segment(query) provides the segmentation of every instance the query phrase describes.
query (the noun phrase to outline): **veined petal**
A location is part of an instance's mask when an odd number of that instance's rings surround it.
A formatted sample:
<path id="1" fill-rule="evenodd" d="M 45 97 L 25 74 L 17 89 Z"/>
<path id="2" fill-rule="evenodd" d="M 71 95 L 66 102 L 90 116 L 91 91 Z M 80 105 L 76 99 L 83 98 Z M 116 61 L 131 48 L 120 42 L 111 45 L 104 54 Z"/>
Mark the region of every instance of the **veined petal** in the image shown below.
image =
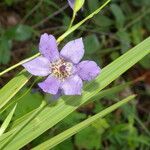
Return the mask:
<path id="1" fill-rule="evenodd" d="M 77 73 L 80 77 L 83 81 L 84 80 L 89 81 L 93 79 L 100 74 L 100 70 L 101 70 L 99 66 L 93 61 L 89 61 L 88 60 L 80 62 L 77 66 Z"/>
<path id="2" fill-rule="evenodd" d="M 58 91 L 61 83 L 58 79 L 50 75 L 50 77 L 49 75 L 47 79 L 46 77 L 46 80 L 38 84 L 39 86 L 44 92 L 52 94 L 57 94 Z"/>
<path id="3" fill-rule="evenodd" d="M 74 6 L 75 0 L 68 0 L 68 2 L 71 8 L 74 9 Z"/>
<path id="4" fill-rule="evenodd" d="M 61 86 L 61 88 L 63 92 L 64 95 L 81 95 L 81 92 L 83 84 L 81 78 L 79 76 L 75 75 L 73 76 L 72 76 L 64 81 Z"/>
<path id="5" fill-rule="evenodd" d="M 42 55 L 50 60 L 51 62 L 56 60 L 59 59 L 59 54 L 56 41 L 55 37 L 52 35 L 48 35 L 47 33 L 43 33 L 45 34 L 41 35 L 39 46 L 39 50 Z"/>
<path id="6" fill-rule="evenodd" d="M 42 56 L 40 56 L 28 62 L 23 64 L 23 67 L 25 67 L 25 69 L 33 75 L 38 76 L 46 76 L 50 74 L 51 73 L 50 62 L 48 59 Z"/>
<path id="7" fill-rule="evenodd" d="M 60 53 L 61 56 L 67 60 L 71 61 L 72 63 L 77 64 L 82 58 L 84 54 L 84 47 L 83 43 L 82 38 L 80 38 L 75 40 L 74 40 L 67 43 L 62 49 Z"/>

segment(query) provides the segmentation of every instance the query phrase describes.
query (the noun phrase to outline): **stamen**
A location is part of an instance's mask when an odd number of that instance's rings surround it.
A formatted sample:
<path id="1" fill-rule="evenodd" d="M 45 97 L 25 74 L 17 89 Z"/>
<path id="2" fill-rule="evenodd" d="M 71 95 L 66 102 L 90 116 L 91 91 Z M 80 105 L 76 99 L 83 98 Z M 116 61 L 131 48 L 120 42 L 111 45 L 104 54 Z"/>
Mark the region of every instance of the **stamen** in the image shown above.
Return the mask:
<path id="1" fill-rule="evenodd" d="M 56 61 L 51 64 L 52 75 L 55 76 L 55 77 L 61 79 L 59 80 L 63 80 L 68 77 L 71 76 L 72 72 L 73 64 L 69 62 L 68 62 L 61 58 L 62 59 L 60 59 Z"/>

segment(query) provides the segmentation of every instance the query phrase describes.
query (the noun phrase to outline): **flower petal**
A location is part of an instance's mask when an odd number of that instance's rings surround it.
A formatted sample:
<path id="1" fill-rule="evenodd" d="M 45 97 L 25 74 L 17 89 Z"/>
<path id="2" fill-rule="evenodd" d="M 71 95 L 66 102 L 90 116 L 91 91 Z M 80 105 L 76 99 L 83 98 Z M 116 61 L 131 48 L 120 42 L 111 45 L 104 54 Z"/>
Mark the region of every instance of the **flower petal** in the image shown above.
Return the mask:
<path id="1" fill-rule="evenodd" d="M 41 36 L 39 46 L 39 50 L 42 55 L 50 60 L 51 62 L 56 60 L 59 59 L 59 54 L 56 41 L 55 37 L 53 35 L 49 35 L 46 33 L 42 35 Z"/>
<path id="2" fill-rule="evenodd" d="M 62 95 L 62 90 L 60 88 L 57 93 L 54 95 L 53 94 L 53 99 L 56 100 L 60 98 L 63 94 Z"/>
<path id="3" fill-rule="evenodd" d="M 63 48 L 60 53 L 61 56 L 66 59 L 69 60 L 75 64 L 77 64 L 82 58 L 84 54 L 84 47 L 83 43 L 82 38 L 80 38 L 75 40 L 74 40 L 67 43 Z"/>
<path id="4" fill-rule="evenodd" d="M 68 0 L 68 2 L 71 8 L 74 9 L 74 6 L 75 0 Z"/>
<path id="5" fill-rule="evenodd" d="M 63 94 L 68 95 L 81 95 L 81 92 L 83 84 L 81 78 L 79 76 L 75 75 L 73 76 L 72 76 L 62 83 L 61 88 L 63 92 Z"/>
<path id="6" fill-rule="evenodd" d="M 93 79 L 97 76 L 98 76 L 100 72 L 100 67 L 93 61 L 89 61 L 88 60 L 80 62 L 77 66 L 77 73 L 80 77 L 83 81 L 84 80 L 89 81 Z"/>
<path id="7" fill-rule="evenodd" d="M 23 68 L 24 66 L 26 70 L 32 74 L 36 76 L 48 76 L 46 75 L 50 74 L 51 71 L 50 66 L 50 61 L 46 58 L 42 56 L 40 56 L 28 62 L 23 64 Z"/>
<path id="8" fill-rule="evenodd" d="M 44 92 L 52 94 L 57 94 L 58 90 L 59 90 L 60 84 L 61 82 L 57 79 L 54 77 L 50 75 L 47 79 L 46 77 L 46 80 L 38 84 L 39 86 Z"/>

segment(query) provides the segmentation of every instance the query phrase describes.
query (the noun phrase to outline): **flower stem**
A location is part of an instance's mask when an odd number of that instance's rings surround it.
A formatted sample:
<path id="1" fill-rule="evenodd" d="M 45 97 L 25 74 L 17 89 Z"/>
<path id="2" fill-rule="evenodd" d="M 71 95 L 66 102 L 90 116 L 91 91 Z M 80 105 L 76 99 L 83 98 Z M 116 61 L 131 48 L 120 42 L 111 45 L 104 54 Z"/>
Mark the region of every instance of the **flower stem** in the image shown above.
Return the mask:
<path id="1" fill-rule="evenodd" d="M 72 25 L 75 18 L 76 13 L 75 15 L 74 13 L 70 24 L 70 29 L 69 29 L 57 39 L 57 43 L 59 43 L 66 37 L 71 33 L 74 31 L 84 23 L 95 15 L 99 13 L 111 0 L 107 0 L 105 3 L 96 10 L 81 21 L 75 25 L 73 27 Z M 19 66 L 22 65 L 22 64 L 27 62 L 41 55 L 39 54 L 41 53 L 38 53 L 36 54 L 31 57 L 27 59 L 23 60 L 16 64 L 1 72 L 0 71 L 0 76 L 1 76 L 6 73 Z"/>
<path id="2" fill-rule="evenodd" d="M 6 73 L 13 69 L 14 69 L 19 66 L 22 65 L 22 64 L 27 62 L 41 55 L 39 54 L 41 53 L 38 53 L 34 55 L 33 56 L 28 58 L 28 59 L 23 60 L 16 64 L 12 66 L 1 72 L 0 71 L 0 76 L 1 76 Z"/>
<path id="3" fill-rule="evenodd" d="M 73 12 L 73 15 L 69 26 L 68 29 L 69 30 L 72 26 L 75 19 L 76 14 L 77 13 Z"/>

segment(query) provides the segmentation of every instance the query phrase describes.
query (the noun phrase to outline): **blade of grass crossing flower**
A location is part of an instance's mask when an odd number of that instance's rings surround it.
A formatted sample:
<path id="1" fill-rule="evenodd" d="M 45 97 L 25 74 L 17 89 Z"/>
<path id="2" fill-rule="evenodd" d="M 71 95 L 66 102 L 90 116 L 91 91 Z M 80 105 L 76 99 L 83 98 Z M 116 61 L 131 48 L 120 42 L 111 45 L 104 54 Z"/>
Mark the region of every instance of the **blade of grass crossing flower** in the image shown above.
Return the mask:
<path id="1" fill-rule="evenodd" d="M 21 148 L 28 143 L 55 125 L 62 120 L 72 112 L 78 108 L 80 106 L 86 102 L 87 102 L 100 91 L 116 79 L 122 74 L 145 56 L 150 53 L 150 38 L 148 38 L 142 42 L 138 45 L 127 52 L 123 55 L 118 58 L 110 64 L 104 68 L 102 69 L 102 73 L 93 81 L 85 85 L 84 91 L 81 96 L 73 96 L 67 97 L 65 96 L 61 98 L 57 101 L 57 105 L 53 105 L 45 107 L 36 117 L 21 130 L 19 131 L 17 135 L 15 135 L 13 139 L 7 143 L 7 144 L 4 149 L 19 149 Z M 3 143 L 4 142 L 0 142 L 0 148 Z"/>
<path id="2" fill-rule="evenodd" d="M 57 41 L 59 43 L 64 39 L 70 34 L 78 28 L 84 23 L 95 15 L 99 13 L 111 0 L 107 0 L 106 2 L 91 14 L 81 21 L 75 25 L 73 26 L 58 38 Z M 1 76 L 6 73 L 12 70 L 13 69 L 14 69 L 19 66 L 26 62 L 27 62 L 39 56 L 41 54 L 39 53 L 36 54 L 29 58 L 21 61 L 21 62 L 18 63 L 13 66 L 12 66 L 9 68 L 8 68 L 5 70 L 1 72 L 0 71 L 0 76 Z"/>
<path id="3" fill-rule="evenodd" d="M 17 103 L 8 115 L 4 121 L 0 128 L 0 136 L 4 133 L 8 126 L 12 118 L 16 108 L 17 105 Z"/>
<path id="4" fill-rule="evenodd" d="M 91 100 L 92 101 L 100 100 L 102 98 L 109 95 L 115 94 L 121 91 L 128 86 L 132 84 L 133 84 L 132 80 L 131 82 L 129 82 L 116 86 L 102 91 L 95 95 Z M 18 119 L 12 124 L 11 123 L 11 128 L 9 129 L 12 129 L 16 127 L 17 125 L 21 123 L 25 120 L 27 119 L 25 118 L 29 118 L 30 115 L 36 111 L 36 109 L 34 110 L 33 111 L 28 113 L 29 114 L 26 114 L 22 117 Z"/>
<path id="5" fill-rule="evenodd" d="M 125 104 L 131 100 L 135 98 L 135 95 L 132 95 L 128 97 L 107 108 L 93 116 L 70 128 L 63 132 L 48 140 L 44 142 L 38 146 L 32 149 L 33 150 L 47 150 L 52 148 L 68 138 L 85 128 L 92 124 L 92 123 L 98 119 L 103 117 L 115 110 L 121 106 Z"/>
<path id="6" fill-rule="evenodd" d="M 125 84 L 120 85 L 107 89 L 100 92 L 91 99 L 91 101 L 95 101 L 100 99 L 106 96 L 117 93 L 121 91 L 126 87 L 132 84 L 133 84 L 132 80 L 131 82 L 123 83 Z M 13 129 L 10 131 L 14 130 L 14 129 L 17 125 L 21 123 L 28 118 L 30 117 L 28 116 L 31 116 L 36 110 L 37 109 L 33 110 L 33 111 L 26 114 L 22 117 L 18 119 L 12 124 L 11 123 L 11 128 L 9 129 Z M 10 135 L 13 133 L 11 132 L 12 133 L 7 132 L 8 135 Z M 2 138 L 1 137 L 0 141 L 4 140 Z"/>
<path id="7" fill-rule="evenodd" d="M 1 89 L 0 90 L 0 110 L 4 107 L 15 94 L 26 84 L 31 77 L 32 75 L 28 73 L 24 70 L 20 72 L 16 77 L 11 80 Z"/>
<path id="8" fill-rule="evenodd" d="M 132 84 L 133 84 L 132 80 L 131 82 L 128 82 L 114 87 L 104 90 L 101 91 L 92 98 L 91 101 L 94 101 L 99 100 L 104 97 L 110 95 L 119 93 L 121 91 L 128 86 Z M 20 123 L 25 120 L 26 116 L 28 119 L 28 115 L 29 116 L 36 110 L 33 110 L 33 111 L 26 114 L 22 117 L 13 122 L 13 124 L 11 124 L 11 129 L 12 129 Z"/>

